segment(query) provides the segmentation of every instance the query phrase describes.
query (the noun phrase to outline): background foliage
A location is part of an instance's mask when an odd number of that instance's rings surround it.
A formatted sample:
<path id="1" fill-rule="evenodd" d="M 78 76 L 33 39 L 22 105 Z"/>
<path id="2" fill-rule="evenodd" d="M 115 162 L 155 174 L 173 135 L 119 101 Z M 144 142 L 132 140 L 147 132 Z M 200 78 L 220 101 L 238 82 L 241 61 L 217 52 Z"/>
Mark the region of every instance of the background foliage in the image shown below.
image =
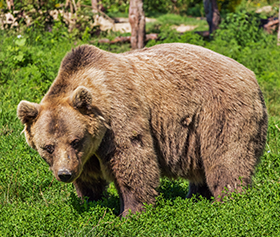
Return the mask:
<path id="1" fill-rule="evenodd" d="M 47 166 L 37 153 L 27 146 L 24 136 L 20 134 L 23 128 L 16 116 L 16 106 L 23 99 L 39 103 L 56 76 L 62 58 L 72 48 L 85 43 L 91 43 L 105 50 L 117 53 L 129 50 L 129 44 L 98 44 L 98 38 L 105 36 L 113 39 L 118 33 L 103 33 L 99 36 L 83 32 L 79 36 L 69 32 L 65 25 L 58 21 L 54 23 L 52 31 L 46 31 L 42 28 L 33 26 L 16 30 L 0 31 L 0 162 L 0 232 L 2 236 L 168 236 L 280 236 L 280 161 L 279 156 L 280 142 L 279 138 L 280 130 L 279 114 L 280 110 L 280 48 L 276 46 L 276 36 L 266 34 L 258 26 L 260 17 L 245 10 L 227 14 L 220 28 L 212 40 L 205 40 L 193 32 L 181 34 L 175 31 L 161 15 L 161 22 L 150 26 L 150 31 L 158 31 L 160 40 L 148 42 L 147 47 L 162 43 L 177 42 L 190 43 L 206 47 L 236 60 L 253 70 L 264 94 L 269 114 L 269 128 L 266 149 L 253 179 L 253 185 L 243 194 L 234 194 L 222 203 L 216 203 L 200 198 L 196 199 L 185 199 L 188 189 L 188 182 L 184 180 L 171 180 L 163 178 L 159 190 L 160 194 L 155 207 L 147 206 L 145 213 L 134 215 L 130 218 L 121 220 L 118 216 L 119 208 L 118 194 L 112 183 L 105 198 L 97 202 L 81 202 L 72 185 L 56 182 Z M 177 24 L 187 19 L 175 17 Z"/>

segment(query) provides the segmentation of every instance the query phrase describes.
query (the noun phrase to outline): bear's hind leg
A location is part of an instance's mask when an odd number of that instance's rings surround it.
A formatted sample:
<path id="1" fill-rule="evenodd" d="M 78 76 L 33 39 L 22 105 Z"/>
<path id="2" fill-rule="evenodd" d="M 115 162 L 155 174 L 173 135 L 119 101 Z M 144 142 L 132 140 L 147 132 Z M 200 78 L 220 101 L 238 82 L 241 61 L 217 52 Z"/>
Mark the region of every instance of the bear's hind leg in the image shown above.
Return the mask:
<path id="1" fill-rule="evenodd" d="M 222 201 L 223 197 L 227 195 L 227 193 L 238 192 L 242 192 L 243 188 L 243 186 L 247 187 L 250 183 L 250 178 L 248 178 L 248 175 L 241 175 L 235 170 L 233 170 L 225 166 L 221 165 L 217 165 L 214 167 L 209 171 L 206 170 L 206 178 L 208 186 L 213 195 L 217 201 Z"/>

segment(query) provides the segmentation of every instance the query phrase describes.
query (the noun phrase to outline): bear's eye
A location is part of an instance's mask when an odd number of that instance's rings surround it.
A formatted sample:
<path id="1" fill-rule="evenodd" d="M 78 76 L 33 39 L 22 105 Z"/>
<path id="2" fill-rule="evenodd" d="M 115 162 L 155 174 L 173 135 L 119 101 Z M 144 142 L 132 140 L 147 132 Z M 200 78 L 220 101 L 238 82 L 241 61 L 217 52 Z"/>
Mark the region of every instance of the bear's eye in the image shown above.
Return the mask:
<path id="1" fill-rule="evenodd" d="M 52 154 L 54 151 L 54 146 L 52 145 L 47 145 L 44 147 L 44 151 L 45 150 L 50 154 Z"/>
<path id="2" fill-rule="evenodd" d="M 77 149 L 78 148 L 80 144 L 80 140 L 76 139 L 71 142 L 71 146 L 75 149 Z"/>

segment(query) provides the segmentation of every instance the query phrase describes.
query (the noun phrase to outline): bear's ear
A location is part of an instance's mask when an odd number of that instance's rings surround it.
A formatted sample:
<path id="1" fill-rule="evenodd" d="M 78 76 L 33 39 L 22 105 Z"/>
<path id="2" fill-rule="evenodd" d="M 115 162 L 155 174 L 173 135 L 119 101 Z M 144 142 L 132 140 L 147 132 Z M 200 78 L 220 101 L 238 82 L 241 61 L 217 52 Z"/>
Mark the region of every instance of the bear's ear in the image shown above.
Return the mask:
<path id="1" fill-rule="evenodd" d="M 72 106 L 77 109 L 83 114 L 92 114 L 102 122 L 106 128 L 111 129 L 111 128 L 107 123 L 101 112 L 98 107 L 94 106 L 92 103 L 93 102 L 93 98 L 91 93 L 87 88 L 83 86 L 79 86 L 79 87 L 75 89 L 75 90 L 70 98 L 72 103 Z"/>
<path id="2" fill-rule="evenodd" d="M 91 109 L 92 101 L 92 96 L 90 92 L 87 88 L 83 86 L 78 86 L 80 87 L 76 88 L 72 95 L 71 101 L 72 100 L 73 107 L 79 109 L 77 110 L 84 111 L 89 110 Z"/>
<path id="3" fill-rule="evenodd" d="M 25 102 L 24 100 L 20 102 L 17 108 L 17 115 L 20 120 L 21 120 L 22 124 L 27 124 L 32 123 L 33 120 L 38 116 L 39 110 L 39 104 L 33 103 L 26 101 Z"/>

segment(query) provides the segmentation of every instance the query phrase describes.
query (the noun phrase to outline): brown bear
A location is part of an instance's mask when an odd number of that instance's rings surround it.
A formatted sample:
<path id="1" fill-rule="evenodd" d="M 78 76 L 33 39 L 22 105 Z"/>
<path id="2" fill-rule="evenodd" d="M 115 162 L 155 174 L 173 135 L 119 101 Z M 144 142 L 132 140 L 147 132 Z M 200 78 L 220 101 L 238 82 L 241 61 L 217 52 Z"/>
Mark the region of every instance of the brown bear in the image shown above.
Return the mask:
<path id="1" fill-rule="evenodd" d="M 197 194 L 208 198 L 213 196 L 219 201 L 225 195 L 223 191 L 225 187 L 231 192 L 241 191 L 243 186 L 250 184 L 253 173 L 265 146 L 267 130 L 267 113 L 262 93 L 253 72 L 235 61 L 205 48 L 188 44 L 165 44 L 121 54 L 113 54 L 89 45 L 80 46 L 66 55 L 61 64 L 57 77 L 40 104 L 22 101 L 18 105 L 18 117 L 25 126 L 25 134 L 27 142 L 32 148 L 36 149 L 49 166 L 57 180 L 68 183 L 73 182 L 79 197 L 88 196 L 91 201 L 101 198 L 109 182 L 114 182 L 119 194 L 122 215 L 126 215 L 128 208 L 133 212 L 142 211 L 143 203 L 150 204 L 154 203 L 161 175 L 175 178 L 182 177 L 190 181 L 188 197 Z"/>

